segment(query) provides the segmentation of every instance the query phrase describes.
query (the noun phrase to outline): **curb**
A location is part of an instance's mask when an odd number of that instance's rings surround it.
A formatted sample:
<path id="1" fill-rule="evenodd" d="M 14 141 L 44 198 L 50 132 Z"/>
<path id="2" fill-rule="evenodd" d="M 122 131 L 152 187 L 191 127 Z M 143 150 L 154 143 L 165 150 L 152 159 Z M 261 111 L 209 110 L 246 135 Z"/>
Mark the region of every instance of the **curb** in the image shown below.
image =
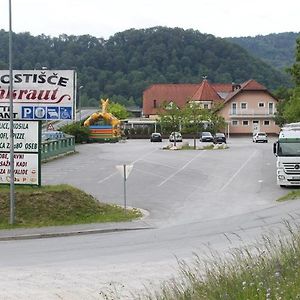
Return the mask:
<path id="1" fill-rule="evenodd" d="M 97 229 L 83 230 L 79 230 L 67 232 L 57 232 L 41 233 L 29 234 L 25 234 L 6 236 L 0 237 L 0 241 L 20 240 L 39 239 L 45 238 L 60 237 L 72 236 L 79 235 L 86 235 L 90 234 L 107 233 L 114 232 L 129 231 L 133 231 L 149 229 L 154 229 L 154 227 L 137 227 L 133 228 L 117 228 Z"/>

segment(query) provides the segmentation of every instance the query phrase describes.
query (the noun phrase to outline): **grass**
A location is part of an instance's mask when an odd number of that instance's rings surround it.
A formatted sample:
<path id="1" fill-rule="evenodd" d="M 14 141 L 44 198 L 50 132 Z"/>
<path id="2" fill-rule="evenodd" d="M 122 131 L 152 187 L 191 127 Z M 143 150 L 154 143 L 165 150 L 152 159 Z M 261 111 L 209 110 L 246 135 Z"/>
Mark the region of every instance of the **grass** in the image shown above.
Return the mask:
<path id="1" fill-rule="evenodd" d="M 263 245 L 233 250 L 230 258 L 213 257 L 211 261 L 204 262 L 196 255 L 194 266 L 190 267 L 183 262 L 180 263 L 182 278 L 176 281 L 172 281 L 165 283 L 161 290 L 145 297 L 145 299 L 168 300 L 252 300 L 256 299 L 263 300 L 277 300 L 300 299 L 300 235 L 299 227 L 293 228 L 288 223 L 289 236 L 263 237 Z"/>
<path id="2" fill-rule="evenodd" d="M 141 212 L 135 209 L 129 210 L 125 213 L 123 208 L 115 205 L 111 205 L 98 202 L 95 198 L 76 188 L 66 185 L 34 187 L 27 186 L 25 187 L 16 186 L 15 191 L 15 225 L 8 225 L 9 215 L 9 186 L 0 186 L 0 229 L 16 228 L 21 227 L 35 227 L 65 225 L 99 222 L 110 222 L 129 221 L 141 217 Z"/>
<path id="3" fill-rule="evenodd" d="M 277 199 L 278 202 L 283 202 L 285 201 L 299 199 L 300 197 L 300 190 L 294 190 L 285 195 Z"/>

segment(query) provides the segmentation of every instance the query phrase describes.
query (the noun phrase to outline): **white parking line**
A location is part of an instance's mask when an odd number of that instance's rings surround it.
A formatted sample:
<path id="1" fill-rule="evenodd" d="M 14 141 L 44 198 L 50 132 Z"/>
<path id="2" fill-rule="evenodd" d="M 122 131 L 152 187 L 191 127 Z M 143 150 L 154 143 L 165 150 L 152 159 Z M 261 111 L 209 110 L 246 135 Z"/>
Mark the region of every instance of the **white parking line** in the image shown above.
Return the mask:
<path id="1" fill-rule="evenodd" d="M 131 163 L 132 165 L 137 162 L 141 160 L 148 155 L 158 150 L 156 149 L 154 150 L 153 150 L 143 155 L 142 156 Z M 98 183 L 102 183 L 107 180 L 119 173 L 118 171 L 117 171 L 113 173 L 99 181 L 98 182 Z"/>
<path id="2" fill-rule="evenodd" d="M 221 191 L 223 191 L 233 180 L 246 165 L 254 156 L 257 152 L 257 150 L 255 150 L 252 154 L 242 165 L 233 175 L 223 186 L 220 190 Z"/>
<path id="3" fill-rule="evenodd" d="M 204 150 L 199 153 L 199 154 L 194 157 L 189 161 L 181 168 L 168 177 L 159 184 L 158 187 L 162 186 L 164 184 L 172 178 L 177 174 L 183 170 L 194 160 L 204 153 L 207 150 Z"/>

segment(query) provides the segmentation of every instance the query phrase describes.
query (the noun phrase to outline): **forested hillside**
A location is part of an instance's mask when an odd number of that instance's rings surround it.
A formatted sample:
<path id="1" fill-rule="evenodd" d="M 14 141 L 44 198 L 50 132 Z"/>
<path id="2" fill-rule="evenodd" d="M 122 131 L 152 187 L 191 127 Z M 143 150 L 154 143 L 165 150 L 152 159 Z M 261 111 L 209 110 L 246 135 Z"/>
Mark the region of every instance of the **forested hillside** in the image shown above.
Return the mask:
<path id="1" fill-rule="evenodd" d="M 259 58 L 275 68 L 283 70 L 293 64 L 295 59 L 296 43 L 296 39 L 300 37 L 300 32 L 297 33 L 293 32 L 286 32 L 284 33 L 275 34 L 271 34 L 264 36 L 246 37 L 232 38 L 228 38 L 227 40 L 235 43 L 246 49 L 250 53 L 254 56 Z"/>
<path id="2" fill-rule="evenodd" d="M 61 35 L 57 37 L 51 37 L 43 35 L 33 37 L 29 33 L 13 34 L 13 69 L 39 69 L 43 67 L 50 69 L 76 69 L 78 73 L 79 86 L 83 86 L 81 93 L 82 105 L 98 105 L 99 97 L 110 97 L 113 101 L 128 105 L 141 105 L 142 91 L 152 83 L 191 83 L 200 82 L 205 74 L 211 82 L 234 82 L 239 83 L 252 78 L 260 82 L 270 89 L 290 84 L 288 77 L 280 72 L 273 69 L 265 63 L 249 55 L 247 51 L 237 45 L 222 39 L 193 30 L 186 30 L 175 28 L 156 27 L 156 28 L 138 30 L 132 29 L 116 34 L 107 40 L 88 35 L 78 36 Z M 0 69 L 8 69 L 8 33 L 2 30 L 0 34 Z"/>

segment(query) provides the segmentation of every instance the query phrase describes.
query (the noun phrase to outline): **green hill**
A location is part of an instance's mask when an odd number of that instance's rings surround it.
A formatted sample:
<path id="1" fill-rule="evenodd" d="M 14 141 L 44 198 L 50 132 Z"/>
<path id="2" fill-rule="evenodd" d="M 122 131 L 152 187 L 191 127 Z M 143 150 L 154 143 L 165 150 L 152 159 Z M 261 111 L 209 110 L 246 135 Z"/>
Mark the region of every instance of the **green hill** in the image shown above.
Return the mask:
<path id="1" fill-rule="evenodd" d="M 243 48 L 226 40 L 192 30 L 185 30 L 178 28 L 155 27 L 153 28 L 137 30 L 133 29 L 118 33 L 106 40 L 88 35 L 78 36 L 70 36 L 63 34 L 58 37 L 51 37 L 43 35 L 34 37 L 28 33 L 13 34 L 13 69 L 40 69 L 45 66 L 49 69 L 74 69 L 78 70 L 79 80 L 78 85 L 85 86 L 81 91 L 81 98 L 82 106 L 98 106 L 99 97 L 110 97 L 113 101 L 128 105 L 141 104 L 142 93 L 145 88 L 154 83 L 191 83 L 200 82 L 205 74 L 211 82 L 234 82 L 239 83 L 252 78 L 263 84 L 270 89 L 274 89 L 280 86 L 290 84 L 289 77 L 251 55 Z M 0 34 L 0 69 L 8 69 L 7 45 L 8 41 L 8 33 L 1 29 Z"/>
<path id="2" fill-rule="evenodd" d="M 252 37 L 227 38 L 228 41 L 233 42 L 246 49 L 250 53 L 254 56 L 261 59 L 267 63 L 275 68 L 282 70 L 286 68 L 291 66 L 295 61 L 296 39 L 300 37 L 300 32 L 297 33 L 293 32 L 286 32 L 282 33 L 276 34 L 271 34 L 264 36 L 260 35 Z"/>

